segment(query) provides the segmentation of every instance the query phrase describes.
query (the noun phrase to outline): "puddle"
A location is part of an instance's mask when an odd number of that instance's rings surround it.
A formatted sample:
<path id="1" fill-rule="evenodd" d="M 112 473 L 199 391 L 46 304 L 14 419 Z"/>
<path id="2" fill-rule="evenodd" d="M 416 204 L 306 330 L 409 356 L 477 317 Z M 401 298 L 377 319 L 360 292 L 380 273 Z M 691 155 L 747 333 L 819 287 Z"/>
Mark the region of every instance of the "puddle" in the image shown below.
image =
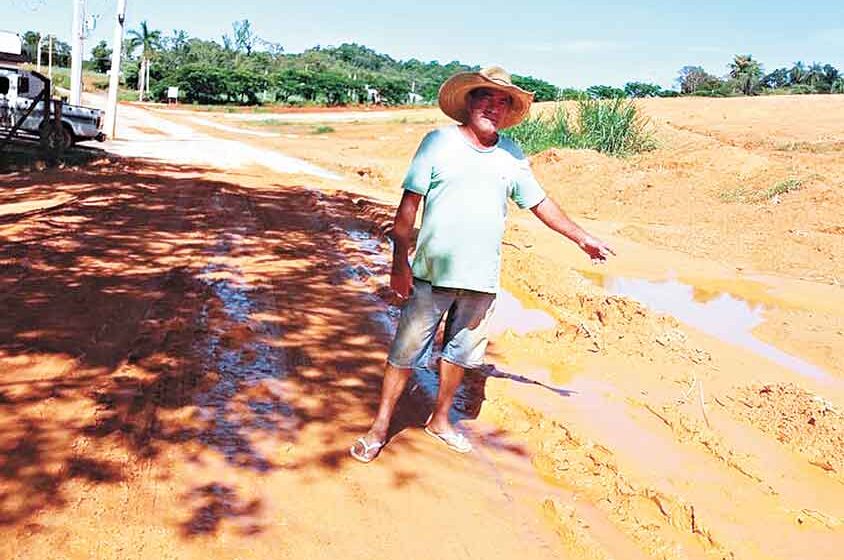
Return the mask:
<path id="1" fill-rule="evenodd" d="M 202 442 L 223 454 L 227 461 L 238 466 L 264 471 L 272 467 L 271 461 L 254 445 L 253 437 L 263 434 L 276 434 L 283 430 L 291 431 L 296 422 L 293 410 L 283 399 L 283 393 L 277 381 L 286 374 L 287 364 L 283 350 L 268 344 L 263 340 L 281 338 L 272 325 L 249 319 L 253 315 L 264 310 L 252 287 L 240 280 L 240 271 L 236 268 L 212 262 L 204 268 L 200 277 L 209 287 L 222 305 L 222 312 L 211 318 L 208 307 L 203 310 L 202 321 L 209 333 L 200 350 L 208 371 L 215 372 L 218 378 L 214 386 L 197 396 L 195 403 L 199 409 L 199 416 L 209 426 L 199 436 Z M 226 236 L 214 247 L 214 256 L 219 257 L 228 254 L 235 236 Z"/>
<path id="2" fill-rule="evenodd" d="M 701 297 L 701 291 L 694 286 L 672 279 L 664 281 L 654 281 L 637 278 L 600 276 L 592 274 L 584 274 L 588 279 L 601 286 L 611 295 L 620 295 L 636 300 L 655 312 L 671 315 L 689 325 L 730 344 L 738 345 L 802 375 L 823 381 L 831 381 L 832 377 L 824 370 L 806 361 L 787 353 L 772 345 L 761 341 L 751 334 L 753 329 L 764 322 L 765 305 L 753 303 L 724 292 L 718 294 L 706 293 L 706 297 Z"/>
<path id="3" fill-rule="evenodd" d="M 524 335 L 536 331 L 551 329 L 556 326 L 556 321 L 548 314 L 540 310 L 525 308 L 520 301 L 509 292 L 502 289 L 497 299 L 495 312 L 490 324 L 490 334 L 494 336 L 510 330 L 519 335 Z"/>

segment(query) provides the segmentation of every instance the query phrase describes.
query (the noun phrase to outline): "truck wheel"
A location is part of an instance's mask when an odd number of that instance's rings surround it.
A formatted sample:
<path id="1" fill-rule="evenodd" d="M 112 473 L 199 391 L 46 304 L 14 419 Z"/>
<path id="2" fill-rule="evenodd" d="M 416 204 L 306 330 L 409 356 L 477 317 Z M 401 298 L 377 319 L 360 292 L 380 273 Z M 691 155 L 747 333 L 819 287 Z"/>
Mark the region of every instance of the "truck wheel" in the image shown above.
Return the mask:
<path id="1" fill-rule="evenodd" d="M 75 142 L 75 139 L 72 132 L 68 126 L 62 126 L 61 128 L 59 140 L 62 147 L 62 152 L 72 147 Z"/>
<path id="2" fill-rule="evenodd" d="M 74 139 L 72 134 L 64 125 L 58 130 L 50 124 L 46 124 L 41 127 L 39 135 L 41 148 L 45 151 L 53 154 L 58 157 L 62 155 L 64 151 L 72 146 Z"/>

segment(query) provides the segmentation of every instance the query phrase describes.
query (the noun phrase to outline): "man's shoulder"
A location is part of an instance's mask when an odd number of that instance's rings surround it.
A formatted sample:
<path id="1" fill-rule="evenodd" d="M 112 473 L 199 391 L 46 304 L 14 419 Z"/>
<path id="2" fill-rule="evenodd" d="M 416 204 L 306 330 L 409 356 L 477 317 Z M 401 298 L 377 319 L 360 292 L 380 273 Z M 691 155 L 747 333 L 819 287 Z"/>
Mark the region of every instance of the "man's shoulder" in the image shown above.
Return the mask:
<path id="1" fill-rule="evenodd" d="M 508 136 L 500 135 L 497 148 L 508 156 L 508 158 L 517 163 L 522 163 L 527 162 L 527 158 L 518 143 Z"/>
<path id="2" fill-rule="evenodd" d="M 521 148 L 516 141 L 506 135 L 500 135 L 498 144 L 498 148 L 508 153 L 517 159 L 524 159 L 525 156 Z"/>
<path id="3" fill-rule="evenodd" d="M 432 130 L 427 133 L 421 141 L 420 148 L 426 152 L 431 152 L 440 150 L 446 148 L 454 140 L 453 131 L 453 127 L 444 126 Z"/>
<path id="4" fill-rule="evenodd" d="M 436 128 L 428 132 L 425 137 L 426 141 L 428 139 L 435 141 L 444 141 L 452 138 L 455 128 L 452 124 Z"/>

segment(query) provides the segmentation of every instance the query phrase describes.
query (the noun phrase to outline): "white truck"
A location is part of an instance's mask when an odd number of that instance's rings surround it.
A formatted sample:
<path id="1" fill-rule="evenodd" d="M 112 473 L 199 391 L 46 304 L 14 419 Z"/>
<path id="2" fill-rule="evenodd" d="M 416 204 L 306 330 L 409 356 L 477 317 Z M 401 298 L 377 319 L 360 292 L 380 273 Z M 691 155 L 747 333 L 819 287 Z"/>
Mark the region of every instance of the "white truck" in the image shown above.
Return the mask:
<path id="1" fill-rule="evenodd" d="M 20 40 L 18 35 L 0 31 L 0 141 L 22 133 L 26 135 L 37 136 L 42 143 L 62 151 L 70 147 L 76 142 L 90 140 L 104 141 L 106 136 L 101 131 L 103 112 L 97 109 L 61 103 L 60 127 L 57 122 L 50 122 L 45 117 L 46 102 L 50 102 L 50 113 L 55 105 L 50 98 L 50 80 L 39 73 L 22 69 L 18 64 L 21 59 Z"/>
<path id="2" fill-rule="evenodd" d="M 0 131 L 13 128 L 20 123 L 20 130 L 36 135 L 42 135 L 44 121 L 44 101 L 36 101 L 42 93 L 49 81 L 38 73 L 11 67 L 0 66 Z M 66 104 L 62 104 L 61 115 L 62 128 L 58 139 L 62 149 L 66 149 L 79 141 L 91 140 L 104 141 L 105 135 L 101 132 L 103 112 L 98 109 Z M 36 107 L 27 115 L 26 113 L 35 102 Z"/>

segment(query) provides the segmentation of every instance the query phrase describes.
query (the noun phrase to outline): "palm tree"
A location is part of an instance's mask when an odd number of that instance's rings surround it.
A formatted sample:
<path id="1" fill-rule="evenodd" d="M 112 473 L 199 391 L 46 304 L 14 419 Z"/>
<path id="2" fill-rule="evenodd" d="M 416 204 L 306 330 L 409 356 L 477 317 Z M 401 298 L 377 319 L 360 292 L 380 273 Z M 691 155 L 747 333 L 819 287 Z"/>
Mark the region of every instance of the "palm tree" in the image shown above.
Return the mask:
<path id="1" fill-rule="evenodd" d="M 806 83 L 816 90 L 818 85 L 824 81 L 825 75 L 822 64 L 815 62 L 808 67 L 804 80 Z"/>
<path id="2" fill-rule="evenodd" d="M 802 61 L 797 61 L 789 71 L 790 85 L 798 85 L 804 82 L 806 77 L 806 67 Z"/>
<path id="3" fill-rule="evenodd" d="M 759 62 L 752 59 L 752 55 L 735 55 L 733 62 L 728 65 L 730 77 L 735 80 L 744 95 L 750 95 L 759 83 L 763 75 L 762 68 Z"/>
<path id="4" fill-rule="evenodd" d="M 132 53 L 140 47 L 141 51 L 141 63 L 139 71 L 138 81 L 139 101 L 143 101 L 144 92 L 149 90 L 149 70 L 150 62 L 155 53 L 156 49 L 160 49 L 162 37 L 159 30 L 150 31 L 146 19 L 140 23 L 140 28 L 128 31 L 129 41 L 129 48 Z"/>
<path id="5" fill-rule="evenodd" d="M 824 81 L 826 85 L 830 88 L 841 76 L 839 70 L 830 64 L 825 64 L 823 68 L 824 74 Z"/>

